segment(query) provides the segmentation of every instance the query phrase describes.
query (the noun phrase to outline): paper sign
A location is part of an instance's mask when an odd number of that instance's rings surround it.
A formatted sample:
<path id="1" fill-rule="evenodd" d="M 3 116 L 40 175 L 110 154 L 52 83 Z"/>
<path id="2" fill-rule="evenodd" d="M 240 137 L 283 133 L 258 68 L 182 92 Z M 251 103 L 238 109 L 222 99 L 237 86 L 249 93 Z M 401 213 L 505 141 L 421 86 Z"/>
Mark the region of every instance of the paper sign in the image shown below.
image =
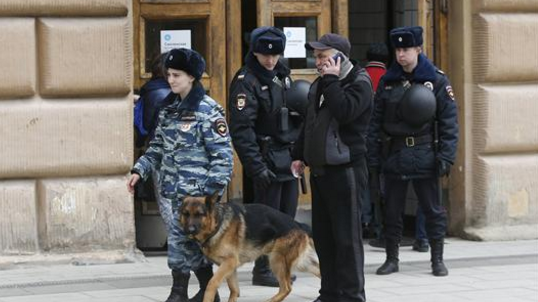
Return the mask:
<path id="1" fill-rule="evenodd" d="M 161 36 L 160 38 L 161 44 L 161 53 L 167 52 L 175 48 L 186 48 L 191 49 L 191 30 L 163 30 L 159 32 Z"/>
<path id="2" fill-rule="evenodd" d="M 286 45 L 284 53 L 284 58 L 306 58 L 306 50 L 304 46 L 306 39 L 306 27 L 284 27 L 283 31 L 286 36 L 287 42 L 286 40 Z"/>

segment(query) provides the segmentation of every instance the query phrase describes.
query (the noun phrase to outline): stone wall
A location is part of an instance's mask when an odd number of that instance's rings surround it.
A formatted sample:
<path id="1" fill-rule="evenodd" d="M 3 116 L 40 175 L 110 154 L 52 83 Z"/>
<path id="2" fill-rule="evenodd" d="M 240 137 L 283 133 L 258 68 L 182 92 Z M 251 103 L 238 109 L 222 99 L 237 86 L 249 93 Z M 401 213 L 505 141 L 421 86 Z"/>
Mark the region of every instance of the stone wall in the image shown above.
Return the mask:
<path id="1" fill-rule="evenodd" d="M 456 80 L 461 87 L 457 88 L 456 95 L 460 94 L 462 132 L 461 155 L 465 158 L 458 163 L 456 186 L 452 188 L 462 200 L 454 202 L 464 206 L 465 218 L 460 225 L 463 236 L 483 240 L 497 240 L 538 238 L 538 23 L 538 6 L 534 0 L 505 1 L 501 0 L 478 0 L 473 2 L 457 1 L 452 5 L 450 15 L 461 14 L 468 16 L 452 18 L 452 34 L 463 37 L 451 40 L 465 43 L 463 47 L 456 42 L 451 47 L 451 54 L 462 50 L 465 56 L 456 55 L 451 58 L 455 73 L 459 73 Z M 471 31 L 455 19 L 471 26 Z M 463 189 L 457 185 L 465 184 Z"/>
<path id="2" fill-rule="evenodd" d="M 0 5 L 0 64 L 2 68 L 0 75 L 0 198 L 0 256 L 55 254 L 109 250 L 132 250 L 135 242 L 132 198 L 126 190 L 126 176 L 133 162 L 132 91 L 132 21 L 130 0 L 1 0 Z"/>

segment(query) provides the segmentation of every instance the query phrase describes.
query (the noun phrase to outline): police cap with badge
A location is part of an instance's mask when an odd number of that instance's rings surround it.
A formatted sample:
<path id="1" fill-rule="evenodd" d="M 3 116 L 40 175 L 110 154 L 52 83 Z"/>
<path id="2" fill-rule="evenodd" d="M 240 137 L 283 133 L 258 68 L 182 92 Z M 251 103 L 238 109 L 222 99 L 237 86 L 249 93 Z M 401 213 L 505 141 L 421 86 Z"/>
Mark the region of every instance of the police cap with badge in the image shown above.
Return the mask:
<path id="1" fill-rule="evenodd" d="M 419 26 L 412 26 L 408 27 L 401 27 L 390 30 L 390 39 L 392 44 L 394 48 L 406 48 L 413 47 L 422 46 L 423 42 L 423 28 Z"/>
<path id="2" fill-rule="evenodd" d="M 251 42 L 250 46 L 252 52 L 263 54 L 272 54 L 274 55 L 283 53 L 285 48 L 286 42 L 286 37 L 284 33 L 279 29 L 275 27 L 269 26 L 262 26 L 264 27 L 259 27 L 253 30 L 251 34 Z"/>
<path id="3" fill-rule="evenodd" d="M 177 48 L 169 51 L 164 63 L 165 68 L 170 68 L 184 71 L 195 78 L 196 80 L 200 80 L 206 67 L 206 63 L 203 57 L 199 53 L 194 50 L 189 49 L 185 48 Z"/>

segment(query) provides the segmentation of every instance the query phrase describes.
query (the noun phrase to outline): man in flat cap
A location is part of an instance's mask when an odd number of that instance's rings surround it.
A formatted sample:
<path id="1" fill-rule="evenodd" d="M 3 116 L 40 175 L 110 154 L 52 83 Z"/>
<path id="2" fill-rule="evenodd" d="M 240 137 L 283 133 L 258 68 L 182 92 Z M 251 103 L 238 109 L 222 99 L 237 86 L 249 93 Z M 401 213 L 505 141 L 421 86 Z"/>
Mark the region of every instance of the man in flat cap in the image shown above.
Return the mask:
<path id="1" fill-rule="evenodd" d="M 455 160 L 458 136 L 457 110 L 452 88 L 446 75 L 433 65 L 422 52 L 423 30 L 420 26 L 394 28 L 390 33 L 390 39 L 395 51 L 396 60 L 383 77 L 376 93 L 375 108 L 368 135 L 368 162 L 373 185 L 380 171 L 385 177 L 385 217 L 386 261 L 377 271 L 378 276 L 398 272 L 398 253 L 402 232 L 402 216 L 405 206 L 406 192 L 411 181 L 421 208 L 426 218 L 426 229 L 431 249 L 432 272 L 434 276 L 446 276 L 448 271 L 443 262 L 443 246 L 447 223 L 447 215 L 441 201 L 439 178 L 448 175 L 451 166 Z"/>
<path id="2" fill-rule="evenodd" d="M 300 113 L 294 110 L 286 101 L 285 92 L 291 87 L 290 70 L 278 60 L 284 51 L 286 42 L 286 37 L 280 29 L 273 27 L 258 27 L 251 34 L 250 49 L 245 59 L 245 64 L 236 74 L 230 86 L 229 104 L 230 130 L 234 147 L 243 166 L 246 176 L 252 179 L 254 198 L 254 202 L 264 204 L 276 209 L 290 216 L 295 217 L 298 199 L 298 184 L 297 180 L 290 171 L 291 159 L 291 148 L 298 136 L 303 119 Z M 267 256 L 262 256 L 256 260 L 252 280 L 254 285 L 278 287 L 278 281 L 270 270 Z"/>
<path id="3" fill-rule="evenodd" d="M 310 182 L 312 190 L 312 216 L 313 238 L 320 263 L 321 275 L 321 288 L 316 302 L 327 301 L 343 301 L 356 302 L 365 301 L 364 280 L 364 257 L 360 213 L 360 208 L 368 180 L 366 158 L 366 133 L 372 109 L 373 93 L 371 81 L 366 71 L 357 64 L 353 64 L 349 58 L 351 46 L 348 39 L 333 33 L 324 35 L 317 41 L 306 43 L 305 47 L 313 51 L 319 76 L 310 87 L 309 104 L 306 115 L 304 129 L 293 151 L 292 171 L 302 172 L 305 163 L 310 167 Z"/>

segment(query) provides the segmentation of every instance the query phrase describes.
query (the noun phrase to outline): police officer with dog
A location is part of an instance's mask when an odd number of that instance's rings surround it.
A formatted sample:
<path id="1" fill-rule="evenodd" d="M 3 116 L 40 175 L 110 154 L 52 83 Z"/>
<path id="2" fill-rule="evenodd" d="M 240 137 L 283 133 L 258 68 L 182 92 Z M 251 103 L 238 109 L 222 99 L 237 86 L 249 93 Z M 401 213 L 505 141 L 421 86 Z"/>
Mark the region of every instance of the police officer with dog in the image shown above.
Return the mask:
<path id="1" fill-rule="evenodd" d="M 178 210 L 185 196 L 196 196 L 222 194 L 231 177 L 233 162 L 233 155 L 231 141 L 223 109 L 217 102 L 207 95 L 200 81 L 206 66 L 204 58 L 196 51 L 184 48 L 171 50 L 166 57 L 164 64 L 167 71 L 167 79 L 172 91 L 164 103 L 168 104 L 161 109 L 154 138 L 149 142 L 149 147 L 143 156 L 138 159 L 131 172 L 127 185 L 130 192 L 134 192 L 134 187 L 138 181 L 147 179 L 154 169 L 159 171 L 159 189 L 161 200 L 160 211 L 167 224 L 168 238 L 168 266 L 172 269 L 173 282 L 171 293 L 165 302 L 201 302 L 206 287 L 213 274 L 211 263 L 203 255 L 197 242 L 190 239 L 179 225 Z M 200 290 L 190 301 L 188 297 L 188 287 L 190 271 L 194 271 L 200 285 Z M 218 294 L 214 301 L 220 301 Z"/>
<path id="2" fill-rule="evenodd" d="M 245 60 L 245 64 L 236 74 L 231 84 L 229 99 L 230 131 L 233 143 L 246 174 L 253 182 L 254 202 L 267 205 L 295 218 L 298 199 L 298 181 L 290 172 L 291 158 L 290 150 L 298 136 L 303 119 L 301 112 L 306 104 L 306 93 L 303 102 L 287 98 L 287 91 L 292 88 L 289 68 L 279 61 L 286 45 L 286 37 L 282 31 L 275 27 L 265 26 L 254 29 L 251 34 L 250 48 Z M 252 283 L 256 285 L 278 287 L 278 282 L 270 270 L 267 257 L 259 257 L 254 264 Z"/>
<path id="3" fill-rule="evenodd" d="M 447 225 L 447 214 L 442 204 L 439 179 L 448 175 L 455 159 L 458 140 L 458 132 L 457 109 L 452 88 L 447 76 L 427 59 L 422 52 L 423 38 L 423 28 L 418 26 L 397 28 L 390 31 L 390 39 L 395 51 L 395 61 L 382 79 L 376 94 L 375 107 L 368 134 L 368 148 L 369 170 L 372 179 L 380 179 L 375 176 L 382 172 L 385 176 L 385 217 L 386 261 L 377 271 L 378 276 L 399 272 L 398 259 L 399 244 L 402 237 L 402 217 L 408 185 L 411 182 L 426 218 L 426 229 L 431 249 L 431 258 L 432 272 L 434 276 L 445 276 L 449 273 L 443 262 L 444 241 Z"/>

